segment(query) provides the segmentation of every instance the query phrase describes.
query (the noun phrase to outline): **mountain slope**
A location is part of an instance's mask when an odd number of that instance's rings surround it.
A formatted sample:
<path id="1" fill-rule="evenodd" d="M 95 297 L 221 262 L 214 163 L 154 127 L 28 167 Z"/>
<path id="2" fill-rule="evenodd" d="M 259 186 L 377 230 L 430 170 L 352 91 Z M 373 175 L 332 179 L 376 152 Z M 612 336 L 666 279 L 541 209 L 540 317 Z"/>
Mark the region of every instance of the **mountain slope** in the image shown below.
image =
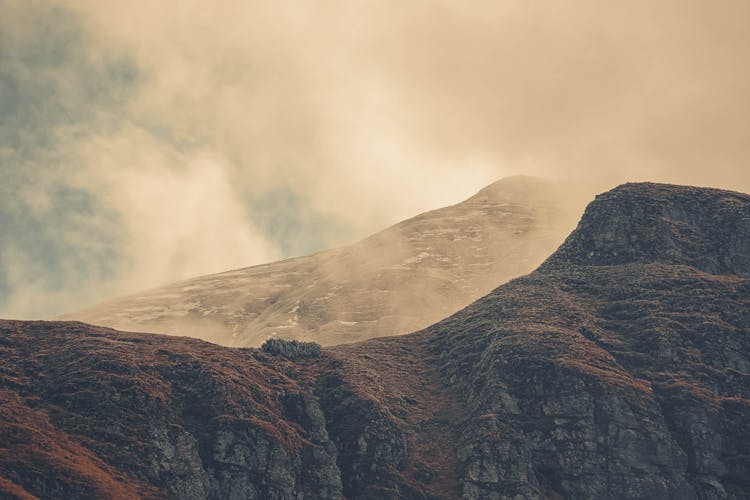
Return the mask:
<path id="1" fill-rule="evenodd" d="M 182 498 L 592 498 L 750 498 L 750 270 L 747 264 L 750 196 L 724 191 L 649 184 L 630 184 L 602 195 L 589 205 L 577 229 L 537 271 L 502 286 L 452 316 L 418 333 L 326 348 L 320 357 L 293 361 L 252 349 L 226 348 L 191 339 L 119 332 L 76 323 L 1 322 L 0 335 L 2 414 L 0 418 L 0 490 L 16 496 L 87 498 L 108 481 L 130 494 L 151 497 L 172 494 Z M 57 453 L 92 465 L 61 468 Z M 47 441 L 17 439 L 19 425 Z M 681 227 L 681 232 L 663 232 L 664 225 Z M 712 245 L 713 237 L 727 238 L 725 245 Z M 55 440 L 65 452 L 43 444 Z M 659 244 L 631 245 L 652 238 Z M 653 210 L 641 210 L 654 199 Z"/>
<path id="2" fill-rule="evenodd" d="M 114 328 L 187 335 L 230 346 L 257 346 L 268 337 L 312 340 L 328 345 L 417 330 L 445 317 L 492 290 L 498 284 L 534 269 L 560 242 L 573 226 L 585 197 L 574 186 L 525 177 L 510 177 L 492 184 L 464 202 L 411 218 L 353 245 L 304 257 L 198 278 L 116 300 L 64 317 Z"/>
<path id="3" fill-rule="evenodd" d="M 750 260 L 750 196 L 725 191 L 650 184 L 628 184 L 600 196 L 588 207 L 577 229 L 538 271 L 501 287 L 464 310 L 429 329 L 442 356 L 444 373 L 465 396 L 468 419 L 475 424 L 466 430 L 459 445 L 465 474 L 464 493 L 473 498 L 489 498 L 496 494 L 577 498 L 748 498 L 750 494 L 750 426 Z"/>

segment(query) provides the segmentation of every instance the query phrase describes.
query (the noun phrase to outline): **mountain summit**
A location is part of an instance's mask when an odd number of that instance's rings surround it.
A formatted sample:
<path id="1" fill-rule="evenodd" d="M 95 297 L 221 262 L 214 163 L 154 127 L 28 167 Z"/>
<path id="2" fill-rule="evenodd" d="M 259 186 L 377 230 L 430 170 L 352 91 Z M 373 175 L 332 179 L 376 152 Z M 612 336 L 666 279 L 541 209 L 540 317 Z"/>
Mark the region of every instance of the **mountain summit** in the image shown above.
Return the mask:
<path id="1" fill-rule="evenodd" d="M 571 185 L 518 175 L 497 181 L 462 203 L 418 215 L 354 244 L 308 256 L 197 278 L 119 299 L 65 317 L 107 327 L 193 336 L 229 346 L 258 346 L 268 337 L 314 341 L 327 345 L 407 332 L 428 326 L 489 292 L 499 284 L 534 269 L 562 240 L 577 221 L 585 196 Z"/>
<path id="2" fill-rule="evenodd" d="M 47 497 L 88 498 L 101 496 L 196 499 L 297 498 L 467 499 L 750 499 L 750 281 L 742 264 L 750 239 L 746 194 L 669 185 L 635 184 L 619 187 L 595 200 L 568 241 L 538 270 L 507 283 L 444 320 L 416 333 L 324 348 L 318 357 L 295 359 L 255 349 L 226 348 L 194 339 L 121 332 L 77 323 L 0 322 L 0 492 L 11 498 Z"/>
<path id="3" fill-rule="evenodd" d="M 593 265 L 617 265 L 631 263 L 658 263 L 688 265 L 712 274 L 733 274 L 750 277 L 750 196 L 735 192 L 712 189 L 649 183 L 628 183 L 598 196 L 587 208 L 577 228 L 554 255 L 544 263 L 545 268 L 572 264 Z"/>

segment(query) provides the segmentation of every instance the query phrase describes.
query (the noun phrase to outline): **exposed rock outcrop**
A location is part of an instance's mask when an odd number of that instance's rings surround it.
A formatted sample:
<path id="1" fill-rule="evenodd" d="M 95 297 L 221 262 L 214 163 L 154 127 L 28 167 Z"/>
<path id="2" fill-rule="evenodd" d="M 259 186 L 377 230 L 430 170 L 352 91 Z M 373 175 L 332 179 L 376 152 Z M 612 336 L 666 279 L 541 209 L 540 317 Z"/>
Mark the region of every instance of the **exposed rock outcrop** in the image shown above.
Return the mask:
<path id="1" fill-rule="evenodd" d="M 746 277 L 750 276 L 750 195 L 722 190 L 647 183 L 625 184 L 598 196 L 589 206 L 577 228 L 554 255 L 543 264 L 542 269 L 576 264 L 583 265 L 617 265 L 631 263 L 656 263 L 688 265 L 712 274 L 731 274 Z"/>

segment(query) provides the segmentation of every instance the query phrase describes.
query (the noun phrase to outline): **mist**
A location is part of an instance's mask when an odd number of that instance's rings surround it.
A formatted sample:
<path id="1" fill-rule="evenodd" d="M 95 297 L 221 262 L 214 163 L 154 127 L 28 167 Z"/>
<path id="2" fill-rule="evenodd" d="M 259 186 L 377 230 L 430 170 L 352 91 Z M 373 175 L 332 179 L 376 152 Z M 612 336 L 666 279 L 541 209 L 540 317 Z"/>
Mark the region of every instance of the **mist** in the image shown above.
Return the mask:
<path id="1" fill-rule="evenodd" d="M 0 0 L 0 223 L 0 316 L 21 318 L 48 317 L 114 296 L 190 277 L 304 254 L 351 242 L 419 212 L 458 202 L 495 180 L 517 173 L 591 183 L 603 190 L 625 181 L 648 180 L 750 191 L 750 70 L 748 64 L 750 4 L 742 1 L 560 2 L 351 1 L 307 2 L 190 1 L 126 2 Z"/>

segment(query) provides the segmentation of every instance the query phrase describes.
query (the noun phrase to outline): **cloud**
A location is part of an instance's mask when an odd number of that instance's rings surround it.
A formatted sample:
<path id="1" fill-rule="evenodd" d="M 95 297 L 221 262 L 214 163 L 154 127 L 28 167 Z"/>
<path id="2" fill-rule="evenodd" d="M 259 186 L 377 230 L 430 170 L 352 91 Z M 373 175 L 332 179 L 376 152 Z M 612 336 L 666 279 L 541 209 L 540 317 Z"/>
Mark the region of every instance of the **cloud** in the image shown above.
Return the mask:
<path id="1" fill-rule="evenodd" d="M 677 0 L 618 2 L 579 0 L 574 2 L 342 1 L 110 1 L 78 0 L 40 1 L 0 0 L 0 172 L 5 190 L 0 215 L 3 227 L 0 312 L 7 315 L 53 314 L 67 306 L 161 282 L 311 251 L 352 241 L 415 213 L 458 201 L 501 176 L 520 173 L 591 181 L 604 188 L 632 179 L 707 185 L 750 191 L 750 68 L 747 64 L 749 3 L 742 1 Z"/>
<path id="2" fill-rule="evenodd" d="M 369 13 L 376 4 L 296 2 L 284 3 L 226 1 L 214 6 L 198 2 L 163 2 L 155 9 L 144 3 L 117 3 L 103 9 L 96 1 L 79 10 L 104 41 L 134 55 L 149 80 L 132 106 L 142 119 L 205 144 L 227 157 L 237 188 L 250 195 L 283 187 L 310 204 L 306 208 L 354 231 L 337 239 L 342 242 L 419 211 L 460 200 L 503 173 L 496 163 L 486 162 L 481 152 L 445 158 L 440 151 L 428 152 L 416 145 L 398 103 L 398 83 L 384 69 L 380 61 L 367 55 L 383 24 L 368 25 Z"/>
<path id="3" fill-rule="evenodd" d="M 75 173 L 79 170 L 73 150 L 86 131 L 93 127 L 105 129 L 110 125 L 105 111 L 118 108 L 126 97 L 128 85 L 136 78 L 135 68 L 119 58 L 97 59 L 90 57 L 74 15 L 66 10 L 28 3 L 2 1 L 0 5 L 0 111 L 0 301 L 0 311 L 5 315 L 42 315 L 59 308 L 76 305 L 75 297 L 89 294 L 96 288 L 103 290 L 116 273 L 121 235 L 115 230 L 118 217 L 97 195 L 75 181 Z"/>
<path id="4" fill-rule="evenodd" d="M 3 15 L 0 45 L 0 219 L 3 234 L 0 243 L 0 314 L 13 317 L 47 317 L 110 296 L 192 276 L 279 258 L 278 247 L 254 226 L 228 174 L 224 159 L 201 148 L 194 140 L 185 141 L 168 129 L 161 129 L 130 110 L 144 83 L 135 60 L 114 49 L 100 50 L 90 46 L 90 35 L 78 16 L 66 9 L 41 3 L 1 2 Z"/>
<path id="5" fill-rule="evenodd" d="M 81 146 L 80 157 L 98 171 L 89 177 L 96 180 L 96 190 L 121 217 L 121 231 L 127 236 L 121 247 L 128 260 L 122 264 L 129 271 L 120 278 L 124 287 L 134 289 L 162 284 L 199 274 L 213 273 L 279 258 L 278 247 L 261 233 L 249 217 L 243 201 L 231 183 L 222 160 L 200 150 L 192 150 L 187 154 L 165 148 L 163 143 L 140 129 L 126 129 L 116 135 L 91 139 Z"/>
<path id="6" fill-rule="evenodd" d="M 550 0 L 530 3 L 433 1 L 429 2 L 351 1 L 253 2 L 228 0 L 220 2 L 161 2 L 155 10 L 150 2 L 91 3 L 83 10 L 102 37 L 134 54 L 154 79 L 140 98 L 141 110 L 230 154 L 239 178 L 267 184 L 282 183 L 308 195 L 315 207 L 328 208 L 332 199 L 356 213 L 390 193 L 396 183 L 412 196 L 395 196 L 387 219 L 447 198 L 424 193 L 441 191 L 478 160 L 490 168 L 472 172 L 471 186 L 457 186 L 456 200 L 483 182 L 508 173 L 537 173 L 556 176 L 598 177 L 611 184 L 637 178 L 749 188 L 747 171 L 750 96 L 744 90 L 750 82 L 750 70 L 744 62 L 750 45 L 744 20 L 750 18 L 750 5 L 743 1 L 664 0 L 621 3 L 584 0 L 563 4 Z"/>

